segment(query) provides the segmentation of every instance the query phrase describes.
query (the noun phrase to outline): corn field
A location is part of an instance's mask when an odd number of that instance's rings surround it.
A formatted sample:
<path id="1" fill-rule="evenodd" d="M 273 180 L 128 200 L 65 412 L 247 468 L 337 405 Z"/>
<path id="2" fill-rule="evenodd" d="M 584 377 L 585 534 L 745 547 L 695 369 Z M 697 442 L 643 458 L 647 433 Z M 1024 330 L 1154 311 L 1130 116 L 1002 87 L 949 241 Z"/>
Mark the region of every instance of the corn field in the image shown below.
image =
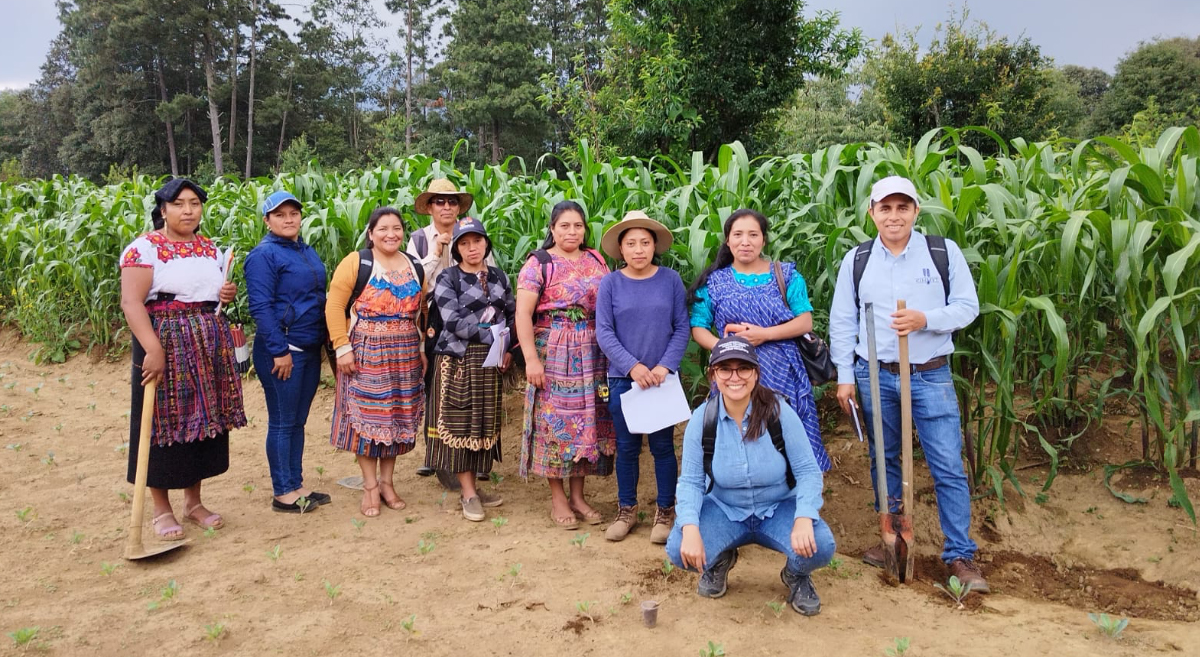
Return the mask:
<path id="1" fill-rule="evenodd" d="M 455 169 L 452 163 L 415 155 L 371 170 L 326 175 L 315 162 L 305 173 L 211 184 L 200 231 L 243 256 L 265 235 L 258 209 L 263 198 L 276 189 L 288 189 L 305 203 L 303 235 L 330 267 L 358 245 L 368 216 L 380 204 L 401 208 L 411 227 L 424 223 L 410 213 L 413 201 L 432 178 L 449 177 L 477 199 L 471 213 L 488 225 L 500 265 L 512 274 L 543 237 L 551 206 L 562 199 L 575 199 L 587 209 L 591 243 L 628 209 L 641 208 L 671 227 L 677 240 L 663 261 L 690 282 L 720 246 L 723 219 L 740 206 L 761 210 L 773 221 L 767 253 L 796 262 L 808 281 L 818 329 L 825 325 L 838 263 L 847 250 L 875 233 L 866 212 L 870 185 L 884 175 L 908 175 L 925 199 L 918 227 L 954 239 L 964 250 L 979 290 L 981 317 L 958 337 L 954 365 L 968 438 L 973 481 L 1003 499 L 1005 482 L 1024 494 L 1013 470 L 1020 463 L 1047 461 L 1050 473 L 1042 489 L 1048 491 L 1061 462 L 1070 458 L 1073 440 L 1099 427 L 1107 406 L 1141 417 L 1143 457 L 1169 473 L 1175 502 L 1195 517 L 1177 471 L 1195 463 L 1200 388 L 1200 132 L 1193 127 L 1168 129 L 1153 148 L 1137 148 L 1113 139 L 1028 143 L 1019 139 L 1007 143 L 985 129 L 936 129 L 913 146 L 848 143 L 806 154 L 750 159 L 739 143 L 724 146 L 713 164 L 696 153 L 690 163 L 661 158 L 596 161 L 586 142 L 578 146 L 576 169 L 561 175 L 542 165 L 513 160 L 500 167 Z M 39 345 L 35 358 L 61 361 L 73 349 L 120 346 L 127 340 L 119 308 L 118 254 L 129 241 L 148 229 L 152 195 L 160 180 L 143 176 L 121 184 L 100 187 L 78 178 L 61 178 L 0 187 L 0 265 L 4 319 Z M 969 132 L 980 132 L 998 143 L 999 155 L 986 158 L 959 139 Z M 699 351 L 692 345 L 685 374 L 702 389 Z M 234 310 L 247 319 L 243 298 Z"/>

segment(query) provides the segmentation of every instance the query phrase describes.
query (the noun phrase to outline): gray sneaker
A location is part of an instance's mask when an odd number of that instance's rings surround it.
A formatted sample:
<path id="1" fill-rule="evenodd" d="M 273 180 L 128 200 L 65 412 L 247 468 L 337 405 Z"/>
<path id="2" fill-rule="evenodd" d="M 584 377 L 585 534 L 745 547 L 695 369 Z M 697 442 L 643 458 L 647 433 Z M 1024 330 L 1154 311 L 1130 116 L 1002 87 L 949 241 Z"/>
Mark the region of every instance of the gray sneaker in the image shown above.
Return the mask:
<path id="1" fill-rule="evenodd" d="M 477 490 L 477 494 L 483 507 L 488 508 L 500 507 L 503 503 L 503 498 L 498 494 L 490 494 L 478 489 Z"/>
<path id="2" fill-rule="evenodd" d="M 736 563 L 738 558 L 737 548 L 720 553 L 712 566 L 701 575 L 698 586 L 698 594 L 704 597 L 713 598 L 719 598 L 726 594 L 727 588 L 727 577 L 729 572 Z"/>
<path id="3" fill-rule="evenodd" d="M 781 575 L 784 583 L 789 585 L 790 593 L 789 599 L 792 609 L 801 615 L 812 616 L 819 614 L 821 609 L 821 603 L 812 581 L 811 576 L 807 574 L 791 573 L 785 568 Z"/>
<path id="4" fill-rule="evenodd" d="M 486 517 L 481 500 L 478 495 L 466 499 L 460 498 L 463 516 L 466 520 L 477 522 L 483 521 Z"/>

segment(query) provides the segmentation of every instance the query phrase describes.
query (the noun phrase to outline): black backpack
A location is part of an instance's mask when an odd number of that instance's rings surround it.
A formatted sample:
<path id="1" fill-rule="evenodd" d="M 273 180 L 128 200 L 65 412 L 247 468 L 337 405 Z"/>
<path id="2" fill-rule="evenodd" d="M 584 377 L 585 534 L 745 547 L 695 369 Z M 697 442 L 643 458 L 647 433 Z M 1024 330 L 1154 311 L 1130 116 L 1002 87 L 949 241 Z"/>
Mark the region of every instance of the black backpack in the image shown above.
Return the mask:
<path id="1" fill-rule="evenodd" d="M 949 261 L 945 237 L 936 235 L 924 235 L 929 254 L 940 277 L 947 304 L 950 290 L 949 271 Z M 853 285 L 855 305 L 856 309 L 860 306 L 859 285 L 872 251 L 875 239 L 861 242 L 856 248 L 853 263 Z"/>
<path id="2" fill-rule="evenodd" d="M 715 451 L 716 434 L 719 404 L 716 393 L 708 398 L 702 422 L 702 441 L 704 470 L 709 480 L 704 494 L 711 492 L 715 480 L 712 471 L 712 462 Z M 788 459 L 782 432 L 781 422 L 778 415 L 768 423 L 768 430 L 773 445 L 784 459 L 786 476 L 789 489 L 795 488 L 796 482 L 795 477 Z"/>
<path id="3" fill-rule="evenodd" d="M 552 272 L 551 268 L 552 262 L 552 257 L 546 249 L 538 249 L 533 251 L 530 255 L 536 259 L 540 266 L 541 270 L 541 286 L 539 290 L 539 298 L 549 282 Z M 607 268 L 608 265 L 598 251 L 588 248 L 584 248 L 585 252 L 590 255 Z"/>
<path id="4" fill-rule="evenodd" d="M 345 312 L 347 319 L 350 315 L 351 308 L 364 289 L 370 278 L 373 267 L 373 254 L 371 248 L 365 248 L 358 251 L 360 262 L 354 287 L 347 303 Z M 401 252 L 410 260 L 423 295 L 424 295 L 425 275 L 424 270 L 415 257 L 406 252 Z"/>

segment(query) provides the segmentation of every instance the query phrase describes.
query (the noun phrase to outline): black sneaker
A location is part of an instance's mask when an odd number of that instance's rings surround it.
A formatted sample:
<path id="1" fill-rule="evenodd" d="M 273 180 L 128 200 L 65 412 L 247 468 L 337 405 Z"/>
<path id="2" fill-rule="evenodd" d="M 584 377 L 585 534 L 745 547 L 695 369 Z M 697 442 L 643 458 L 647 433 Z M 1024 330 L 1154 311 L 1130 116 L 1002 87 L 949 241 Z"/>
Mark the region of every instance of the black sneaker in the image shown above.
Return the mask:
<path id="1" fill-rule="evenodd" d="M 698 595 L 709 598 L 719 598 L 726 594 L 727 587 L 727 579 L 728 573 L 736 563 L 738 558 L 738 553 L 736 549 L 731 549 L 719 554 L 713 565 L 700 576 L 698 587 Z"/>
<path id="2" fill-rule="evenodd" d="M 793 610 L 804 616 L 814 616 L 820 613 L 821 605 L 820 599 L 812 582 L 811 576 L 807 574 L 789 573 L 785 571 L 782 575 L 784 582 L 790 586 L 790 604 Z"/>

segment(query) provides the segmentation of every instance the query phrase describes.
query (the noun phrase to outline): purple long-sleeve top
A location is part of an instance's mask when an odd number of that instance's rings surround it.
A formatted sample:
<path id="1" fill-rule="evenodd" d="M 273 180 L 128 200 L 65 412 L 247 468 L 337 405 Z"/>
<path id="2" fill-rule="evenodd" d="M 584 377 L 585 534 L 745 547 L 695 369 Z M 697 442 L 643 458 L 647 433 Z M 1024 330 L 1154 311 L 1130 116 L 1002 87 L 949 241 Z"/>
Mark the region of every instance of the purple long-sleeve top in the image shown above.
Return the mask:
<path id="1" fill-rule="evenodd" d="M 609 360 L 609 376 L 626 377 L 638 362 L 651 369 L 659 364 L 673 372 L 677 371 L 684 355 L 690 336 L 690 327 L 686 304 L 686 292 L 679 274 L 670 268 L 659 266 L 654 275 L 646 279 L 632 279 L 619 270 L 607 274 L 601 281 L 596 305 L 596 335 L 599 346 Z"/>

